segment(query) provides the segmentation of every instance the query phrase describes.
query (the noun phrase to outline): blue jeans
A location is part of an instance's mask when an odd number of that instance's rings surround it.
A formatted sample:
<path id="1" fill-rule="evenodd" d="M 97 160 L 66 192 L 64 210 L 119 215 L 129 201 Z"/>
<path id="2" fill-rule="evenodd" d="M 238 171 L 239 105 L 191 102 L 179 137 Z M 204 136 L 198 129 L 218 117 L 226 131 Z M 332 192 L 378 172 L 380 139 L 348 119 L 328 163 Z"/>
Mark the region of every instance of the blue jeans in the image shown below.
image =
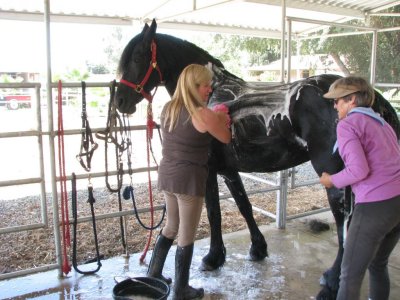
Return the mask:
<path id="1" fill-rule="evenodd" d="M 367 268 L 369 272 L 369 298 L 373 300 L 382 300 L 389 299 L 390 287 L 390 281 L 387 267 L 389 258 L 399 239 L 400 235 L 400 195 L 388 200 L 376 202 L 360 204 L 356 204 L 351 221 L 347 237 L 344 246 L 344 254 L 341 268 L 340 283 L 337 300 L 359 300 L 361 287 Z"/>

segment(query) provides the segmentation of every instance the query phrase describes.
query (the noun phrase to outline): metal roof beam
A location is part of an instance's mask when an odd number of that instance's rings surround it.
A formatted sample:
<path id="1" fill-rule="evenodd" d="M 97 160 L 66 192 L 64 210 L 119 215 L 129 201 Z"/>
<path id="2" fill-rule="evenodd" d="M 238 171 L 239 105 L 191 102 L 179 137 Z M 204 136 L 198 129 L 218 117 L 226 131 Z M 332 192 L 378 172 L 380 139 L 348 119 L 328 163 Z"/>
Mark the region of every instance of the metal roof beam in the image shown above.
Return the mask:
<path id="1" fill-rule="evenodd" d="M 199 31 L 231 34 L 236 35 L 245 35 L 249 36 L 267 38 L 276 39 L 280 39 L 281 35 L 280 31 L 268 30 L 256 28 L 248 28 L 229 26 L 224 25 L 204 24 L 196 24 L 177 22 L 173 22 L 166 21 L 157 24 L 158 28 L 171 29 L 185 30 L 194 31 Z"/>
<path id="2" fill-rule="evenodd" d="M 381 11 L 395 6 L 400 5 L 400 1 L 392 1 L 394 2 L 384 5 L 380 6 L 376 8 L 370 10 L 369 13 L 373 13 Z"/>
<path id="3" fill-rule="evenodd" d="M 369 16 L 387 17 L 400 17 L 400 13 L 373 13 L 369 14 Z"/>
<path id="4" fill-rule="evenodd" d="M 330 26 L 347 28 L 354 29 L 370 31 L 378 30 L 378 28 L 367 26 L 355 25 L 338 23 L 336 22 L 331 22 L 316 20 L 302 18 L 292 17 L 288 17 L 285 19 L 296 22 L 301 22 L 314 24 L 325 25 Z"/>
<path id="5" fill-rule="evenodd" d="M 213 7 L 220 6 L 237 0 L 227 0 L 220 2 L 211 4 L 203 7 L 197 8 L 196 4 L 196 0 L 193 0 L 193 5 L 191 10 L 189 10 L 172 15 L 168 16 L 158 19 L 157 20 L 158 23 L 164 22 L 171 19 L 178 17 L 186 16 L 201 10 L 205 10 L 210 8 Z"/>
<path id="6" fill-rule="evenodd" d="M 351 8 L 349 8 L 333 5 L 329 5 L 325 3 L 318 3 L 314 1 L 312 2 L 308 1 L 294 0 L 286 0 L 286 7 L 288 8 L 299 9 L 311 11 L 320 12 L 331 14 L 335 14 L 343 16 L 346 16 L 354 18 L 359 18 L 363 19 L 365 17 L 365 13 L 363 11 Z M 246 2 L 277 6 L 281 6 L 283 1 L 279 0 L 242 0 Z"/>
<path id="7" fill-rule="evenodd" d="M 130 18 L 126 18 L 115 16 L 107 16 L 89 15 L 57 14 L 51 13 L 50 18 L 51 22 L 71 23 L 86 24 L 97 24 L 122 26 L 124 25 L 131 26 L 133 20 Z M 38 21 L 42 22 L 44 19 L 44 14 L 41 12 L 27 12 L 8 10 L 0 10 L 0 19 L 8 20 L 29 21 Z"/>

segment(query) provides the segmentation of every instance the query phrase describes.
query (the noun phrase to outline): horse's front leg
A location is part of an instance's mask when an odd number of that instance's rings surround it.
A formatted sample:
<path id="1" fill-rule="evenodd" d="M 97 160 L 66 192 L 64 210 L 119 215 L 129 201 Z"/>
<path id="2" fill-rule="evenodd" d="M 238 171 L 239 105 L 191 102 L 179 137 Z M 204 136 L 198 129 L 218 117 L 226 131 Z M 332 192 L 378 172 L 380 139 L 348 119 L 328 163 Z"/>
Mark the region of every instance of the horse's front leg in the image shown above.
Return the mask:
<path id="1" fill-rule="evenodd" d="M 339 280 L 341 269 L 341 264 L 343 256 L 343 250 L 344 252 L 343 244 L 344 210 L 344 191 L 334 188 L 330 188 L 332 189 L 327 189 L 327 194 L 331 210 L 333 214 L 335 221 L 337 229 L 338 243 L 338 250 L 337 255 L 333 264 L 329 269 L 325 271 L 320 281 L 323 286 L 322 290 L 318 294 L 316 299 L 321 300 L 326 300 L 335 299 L 339 288 Z"/>
<path id="2" fill-rule="evenodd" d="M 251 260 L 258 261 L 263 259 L 268 256 L 267 244 L 264 237 L 260 231 L 256 222 L 253 215 L 252 206 L 249 200 L 244 187 L 240 176 L 238 172 L 229 170 L 221 174 L 224 178 L 225 182 L 231 193 L 242 215 L 245 219 L 250 232 L 252 242 L 249 253 Z"/>
<path id="3" fill-rule="evenodd" d="M 210 169 L 208 176 L 207 183 L 205 200 L 206 204 L 207 214 L 210 226 L 210 246 L 209 253 L 202 259 L 202 263 L 199 270 L 207 271 L 211 271 L 217 269 L 225 263 L 226 254 L 226 250 L 223 241 L 222 237 L 221 222 L 221 212 L 219 200 L 219 195 L 217 178 L 217 174 L 214 169 Z"/>

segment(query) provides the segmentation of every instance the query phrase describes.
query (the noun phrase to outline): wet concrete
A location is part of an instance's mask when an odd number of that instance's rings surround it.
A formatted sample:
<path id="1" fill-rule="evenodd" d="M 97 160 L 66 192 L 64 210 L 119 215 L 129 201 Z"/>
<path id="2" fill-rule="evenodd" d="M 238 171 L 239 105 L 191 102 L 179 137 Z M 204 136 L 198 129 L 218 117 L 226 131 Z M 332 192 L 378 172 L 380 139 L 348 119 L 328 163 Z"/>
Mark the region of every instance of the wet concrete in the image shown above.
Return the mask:
<path id="1" fill-rule="evenodd" d="M 269 257 L 262 262 L 252 262 L 248 260 L 248 252 L 250 240 L 247 229 L 233 234 L 224 235 L 224 240 L 227 251 L 227 260 L 225 266 L 213 272 L 202 272 L 198 270 L 202 257 L 208 252 L 209 239 L 195 241 L 195 251 L 192 264 L 190 284 L 195 287 L 203 287 L 205 291 L 205 298 L 214 300 L 221 299 L 285 299 L 289 300 L 308 299 L 314 299 L 320 289 L 319 280 L 321 275 L 332 263 L 336 255 L 337 248 L 336 233 L 333 225 L 331 230 L 318 234 L 313 234 L 309 230 L 304 218 L 288 222 L 286 230 L 276 229 L 275 225 L 262 226 L 261 230 L 266 238 L 269 249 Z M 13 279 L 0 281 L 0 299 L 112 299 L 112 290 L 115 285 L 115 276 L 145 276 L 148 265 L 139 263 L 140 254 L 132 254 L 129 258 L 119 257 L 108 259 L 102 262 L 103 266 L 95 275 L 81 275 L 73 271 L 66 278 L 58 279 L 56 270 L 45 272 Z M 400 299 L 400 246 L 397 246 L 391 258 L 389 270 L 391 277 L 391 299 Z M 173 278 L 175 246 L 168 255 L 164 274 Z M 309 217 L 331 222 L 331 216 L 329 212 Z M 361 299 L 367 299 L 367 277 L 366 276 Z M 79 268 L 95 269 L 96 264 L 89 264 Z M 146 256 L 146 262 L 150 262 L 151 252 Z"/>

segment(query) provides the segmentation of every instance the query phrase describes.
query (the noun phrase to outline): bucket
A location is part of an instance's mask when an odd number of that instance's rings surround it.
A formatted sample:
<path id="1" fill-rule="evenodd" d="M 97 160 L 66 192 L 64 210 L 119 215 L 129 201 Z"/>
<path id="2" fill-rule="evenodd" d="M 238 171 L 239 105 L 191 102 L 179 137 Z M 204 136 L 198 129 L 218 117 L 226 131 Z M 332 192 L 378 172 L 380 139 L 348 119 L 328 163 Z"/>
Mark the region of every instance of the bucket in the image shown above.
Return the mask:
<path id="1" fill-rule="evenodd" d="M 170 292 L 170 288 L 168 284 L 161 280 L 156 278 L 150 277 L 132 277 L 124 280 L 116 284 L 113 289 L 113 298 L 118 300 L 137 299 L 149 299 L 166 300 Z"/>

